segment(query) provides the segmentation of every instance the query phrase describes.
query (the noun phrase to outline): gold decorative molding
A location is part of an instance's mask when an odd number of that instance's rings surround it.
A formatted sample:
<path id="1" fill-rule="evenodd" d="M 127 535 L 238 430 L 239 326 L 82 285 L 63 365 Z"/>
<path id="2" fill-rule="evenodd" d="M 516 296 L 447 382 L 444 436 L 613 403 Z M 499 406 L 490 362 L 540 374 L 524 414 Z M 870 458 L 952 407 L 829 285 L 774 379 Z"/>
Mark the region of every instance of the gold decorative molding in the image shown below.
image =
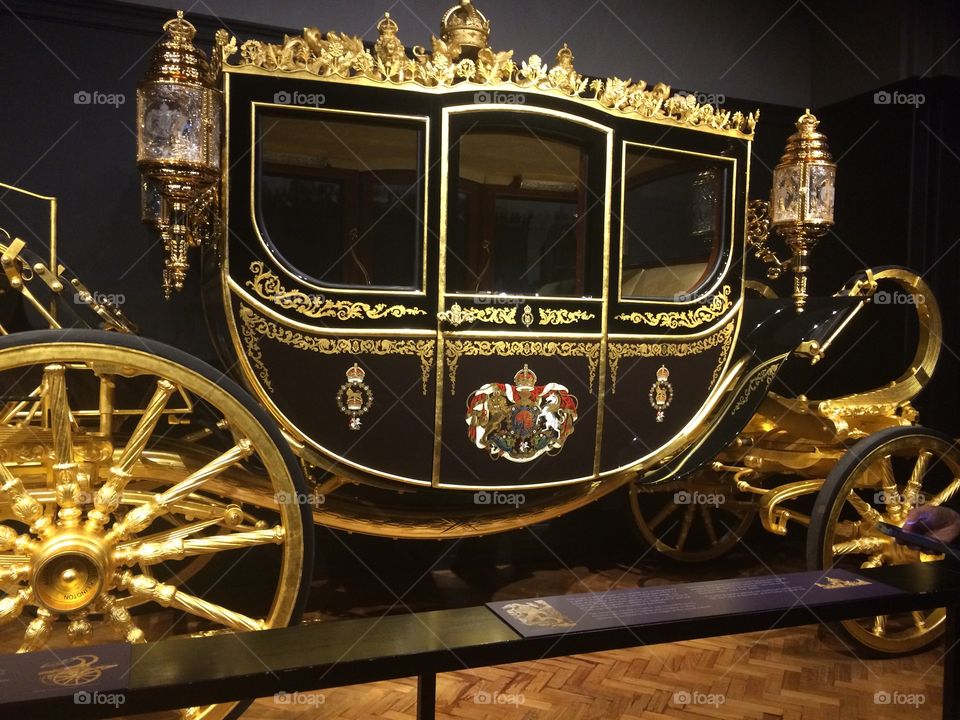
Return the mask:
<path id="1" fill-rule="evenodd" d="M 511 356 L 534 357 L 538 356 L 585 357 L 588 362 L 588 389 L 592 394 L 600 355 L 600 343 L 594 343 L 545 341 L 471 340 L 453 340 L 447 342 L 445 356 L 448 369 L 451 395 L 455 395 L 457 370 L 461 356 Z"/>
<path id="2" fill-rule="evenodd" d="M 495 51 L 486 45 L 486 34 L 467 43 L 457 36 L 442 33 L 442 38 L 431 37 L 431 52 L 420 46 L 413 46 L 409 55 L 398 35 L 398 24 L 386 14 L 377 27 L 379 35 L 372 51 L 366 49 L 362 38 L 332 31 L 324 35 L 316 27 L 304 29 L 302 35 L 286 37 L 278 44 L 249 39 L 240 44 L 239 59 L 233 67 L 253 67 L 276 73 L 304 72 L 321 77 L 393 85 L 415 85 L 427 88 L 495 87 L 509 91 L 530 89 L 566 95 L 588 105 L 650 121 L 718 133 L 740 138 L 752 138 L 760 110 L 746 114 L 698 103 L 694 95 L 672 93 L 670 86 L 663 83 L 648 87 L 646 82 L 614 77 L 589 81 L 575 69 L 573 52 L 566 44 L 560 49 L 552 66 L 536 54 L 518 62 L 513 59 L 514 50 Z M 228 66 L 230 58 L 237 53 L 237 40 L 226 33 L 217 33 L 215 53 L 217 66 Z M 472 45 L 471 57 L 462 57 L 463 44 Z"/>
<path id="3" fill-rule="evenodd" d="M 407 315 L 426 315 L 425 311 L 420 308 L 382 303 L 371 304 L 346 300 L 331 300 L 320 294 L 309 294 L 297 289 L 289 290 L 283 286 L 278 276 L 264 267 L 264 263 L 258 259 L 250 263 L 250 270 L 254 275 L 252 279 L 246 281 L 246 285 L 262 298 L 273 303 L 282 308 L 289 309 L 311 318 L 319 319 L 332 317 L 341 320 L 369 319 L 374 320 L 389 317 L 403 317 Z"/>
<path id="4" fill-rule="evenodd" d="M 576 310 L 539 308 L 539 325 L 553 325 L 570 324 L 578 322 L 591 320 L 595 318 L 594 314 L 587 311 Z"/>
<path id="5" fill-rule="evenodd" d="M 621 358 L 637 357 L 648 358 L 679 357 L 699 354 L 717 346 L 721 346 L 721 353 L 711 379 L 711 385 L 716 382 L 729 354 L 736 325 L 731 322 L 721 329 L 695 341 L 685 342 L 641 343 L 616 343 L 612 342 L 608 344 L 608 356 L 611 393 L 616 394 L 618 369 Z"/>
<path id="6" fill-rule="evenodd" d="M 241 324 L 241 332 L 246 348 L 247 356 L 257 371 L 258 375 L 266 388 L 273 392 L 268 370 L 263 361 L 259 342 L 265 338 L 302 350 L 324 354 L 373 355 L 410 355 L 420 357 L 422 393 L 426 395 L 430 372 L 433 367 L 435 340 L 406 340 L 351 338 L 334 338 L 322 336 L 309 336 L 290 329 L 281 327 L 276 323 L 261 316 L 248 307 L 241 306 L 239 313 Z"/>
<path id="7" fill-rule="evenodd" d="M 449 310 L 438 313 L 438 319 L 443 322 L 455 327 L 465 323 L 479 322 L 501 324 L 516 324 L 516 307 L 497 307 L 493 306 L 481 308 L 471 307 L 462 307 L 456 302 L 451 305 Z"/>
<path id="8" fill-rule="evenodd" d="M 720 292 L 713 296 L 708 304 L 684 311 L 644 312 L 623 313 L 616 316 L 616 319 L 655 327 L 676 328 L 695 328 L 712 321 L 724 315 L 732 306 L 730 298 L 732 291 L 731 285 L 724 285 Z"/>

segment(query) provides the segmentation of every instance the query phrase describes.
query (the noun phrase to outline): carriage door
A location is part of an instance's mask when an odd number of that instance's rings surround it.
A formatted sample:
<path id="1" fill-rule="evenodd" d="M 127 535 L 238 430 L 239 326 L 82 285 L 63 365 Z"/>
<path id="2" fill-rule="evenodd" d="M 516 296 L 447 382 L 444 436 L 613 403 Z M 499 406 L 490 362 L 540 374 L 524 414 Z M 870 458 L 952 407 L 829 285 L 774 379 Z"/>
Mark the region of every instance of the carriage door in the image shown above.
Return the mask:
<path id="1" fill-rule="evenodd" d="M 559 484 L 590 478 L 596 471 L 598 392 L 605 281 L 604 258 L 608 248 L 609 154 L 612 133 L 605 127 L 562 112 L 532 106 L 529 94 L 524 105 L 477 104 L 444 108 L 442 122 L 441 251 L 438 308 L 439 345 L 444 371 L 438 378 L 438 430 L 434 459 L 435 485 L 480 488 L 518 488 Z"/>

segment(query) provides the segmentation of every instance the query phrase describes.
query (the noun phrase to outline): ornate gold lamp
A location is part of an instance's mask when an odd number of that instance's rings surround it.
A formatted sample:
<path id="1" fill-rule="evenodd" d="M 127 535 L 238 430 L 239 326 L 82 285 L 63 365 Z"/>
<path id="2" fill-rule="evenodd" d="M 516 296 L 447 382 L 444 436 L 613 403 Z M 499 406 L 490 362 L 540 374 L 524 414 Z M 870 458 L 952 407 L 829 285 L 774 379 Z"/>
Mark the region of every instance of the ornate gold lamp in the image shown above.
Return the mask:
<path id="1" fill-rule="evenodd" d="M 214 86 L 214 78 L 204 53 L 194 46 L 195 27 L 183 18 L 183 12 L 178 10 L 177 17 L 164 24 L 165 36 L 158 45 L 146 76 L 137 87 L 137 116 L 138 166 L 142 174 L 143 220 L 158 230 L 163 241 L 165 257 L 163 284 L 165 297 L 169 298 L 173 290 L 181 290 L 189 265 L 187 257 L 189 247 L 201 244 L 200 221 L 216 197 L 216 184 L 220 170 L 221 94 Z M 151 200 L 147 193 L 156 193 L 160 198 Z"/>
<path id="2" fill-rule="evenodd" d="M 794 273 L 794 287 L 793 296 L 798 313 L 803 311 L 807 296 L 807 276 L 810 251 L 833 224 L 834 213 L 836 166 L 829 151 L 825 136 L 816 130 L 819 122 L 807 109 L 796 123 L 797 132 L 789 137 L 781 161 L 774 169 L 770 216 L 770 223 L 785 239 L 793 254 L 787 265 Z"/>

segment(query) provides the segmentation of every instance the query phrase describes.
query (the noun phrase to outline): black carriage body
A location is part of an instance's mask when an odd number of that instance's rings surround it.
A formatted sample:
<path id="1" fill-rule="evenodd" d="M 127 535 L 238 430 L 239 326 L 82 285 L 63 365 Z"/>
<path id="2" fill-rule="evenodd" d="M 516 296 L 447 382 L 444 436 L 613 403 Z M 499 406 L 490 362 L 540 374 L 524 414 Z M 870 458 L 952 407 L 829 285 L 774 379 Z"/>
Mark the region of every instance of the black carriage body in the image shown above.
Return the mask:
<path id="1" fill-rule="evenodd" d="M 434 89 L 273 73 L 251 68 L 225 68 L 226 133 L 224 227 L 217 289 L 228 319 L 221 340 L 255 393 L 316 463 L 346 477 L 461 489 L 546 488 L 634 473 L 662 463 L 669 447 L 692 435 L 733 357 L 743 317 L 745 217 L 751 140 L 731 133 L 644 120 L 552 92 L 466 85 Z M 525 366 L 532 372 L 541 410 L 551 387 L 577 404 L 572 428 L 525 429 L 517 374 Z M 490 400 L 512 392 L 510 435 L 494 428 Z M 535 246 L 536 224 L 570 222 L 552 236 L 560 249 Z M 348 409 L 347 391 L 358 391 L 359 414 Z M 347 375 L 356 364 L 363 380 Z M 536 267 L 539 279 L 523 277 Z"/>

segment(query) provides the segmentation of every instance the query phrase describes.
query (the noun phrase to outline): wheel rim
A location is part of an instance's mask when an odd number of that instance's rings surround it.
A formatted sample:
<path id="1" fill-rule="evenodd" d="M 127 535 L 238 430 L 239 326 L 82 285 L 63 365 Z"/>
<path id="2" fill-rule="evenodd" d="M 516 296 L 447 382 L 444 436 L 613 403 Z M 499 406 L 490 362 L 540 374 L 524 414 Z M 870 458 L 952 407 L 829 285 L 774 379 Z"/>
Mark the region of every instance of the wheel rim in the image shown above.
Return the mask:
<path id="1" fill-rule="evenodd" d="M 296 485 L 281 451 L 266 430 L 235 396 L 198 372 L 150 353 L 103 344 L 65 342 L 13 347 L 0 352 L 0 440 L 0 643 L 21 652 L 59 646 L 125 640 L 136 643 L 176 634 L 259 629 L 287 625 L 296 610 L 304 559 L 303 528 Z M 201 413 L 219 415 L 230 426 L 230 447 L 210 446 L 198 438 L 190 418 Z M 243 578 L 252 562 L 254 569 L 272 568 L 272 577 L 257 576 L 266 591 L 253 601 L 230 592 L 229 584 Z M 258 469 L 267 476 L 263 503 L 242 505 L 225 494 L 231 485 L 255 483 Z M 210 720 L 226 716 L 236 704 L 184 709 L 173 715 Z"/>
<path id="2" fill-rule="evenodd" d="M 737 499 L 731 485 L 714 474 L 696 476 L 691 480 L 647 487 L 633 482 L 630 486 L 630 503 L 635 523 L 643 538 L 660 553 L 673 559 L 685 562 L 703 562 L 723 555 L 735 546 L 750 527 L 756 511 L 751 503 Z"/>
<path id="3" fill-rule="evenodd" d="M 895 438 L 878 446 L 864 456 L 847 475 L 826 518 L 822 555 L 823 566 L 856 569 L 903 563 L 933 561 L 943 557 L 918 552 L 899 544 L 876 529 L 876 523 L 882 521 L 901 527 L 908 512 L 921 504 L 952 505 L 960 487 L 960 452 L 953 443 L 934 435 L 916 433 Z M 943 633 L 945 612 L 941 609 L 886 615 L 843 622 L 843 626 L 857 641 L 874 650 L 885 653 L 909 652 L 927 646 Z"/>

